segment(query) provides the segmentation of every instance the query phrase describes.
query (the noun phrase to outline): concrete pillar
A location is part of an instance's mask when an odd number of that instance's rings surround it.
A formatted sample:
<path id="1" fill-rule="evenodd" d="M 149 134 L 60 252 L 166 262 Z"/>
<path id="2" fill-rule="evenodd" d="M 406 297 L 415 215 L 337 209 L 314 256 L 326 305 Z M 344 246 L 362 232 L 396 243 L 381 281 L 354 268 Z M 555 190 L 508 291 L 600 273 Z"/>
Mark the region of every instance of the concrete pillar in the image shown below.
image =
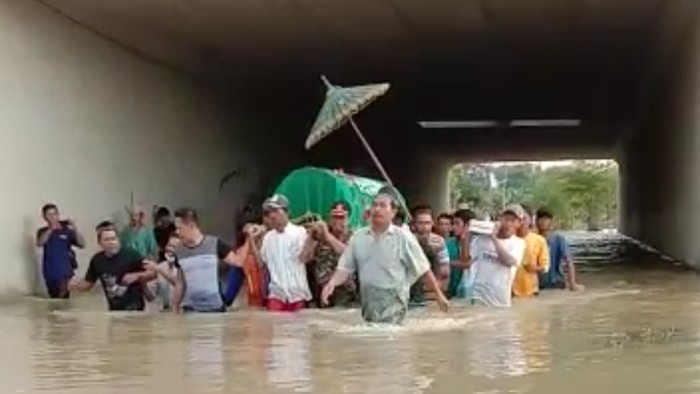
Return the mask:
<path id="1" fill-rule="evenodd" d="M 427 154 L 416 156 L 414 160 L 404 166 L 404 170 L 397 174 L 396 182 L 397 186 L 404 194 L 409 203 L 425 203 L 430 205 L 435 212 L 441 212 L 449 209 L 449 185 L 448 172 L 453 163 L 438 154 Z"/>
<path id="2" fill-rule="evenodd" d="M 700 219 L 700 152 L 700 35 L 700 8 L 695 1 L 668 2 L 663 24 L 659 30 L 658 41 L 647 77 L 638 129 L 629 141 L 624 143 L 622 166 L 624 206 L 623 231 L 675 258 L 696 266 L 700 263 L 700 243 L 692 228 Z"/>

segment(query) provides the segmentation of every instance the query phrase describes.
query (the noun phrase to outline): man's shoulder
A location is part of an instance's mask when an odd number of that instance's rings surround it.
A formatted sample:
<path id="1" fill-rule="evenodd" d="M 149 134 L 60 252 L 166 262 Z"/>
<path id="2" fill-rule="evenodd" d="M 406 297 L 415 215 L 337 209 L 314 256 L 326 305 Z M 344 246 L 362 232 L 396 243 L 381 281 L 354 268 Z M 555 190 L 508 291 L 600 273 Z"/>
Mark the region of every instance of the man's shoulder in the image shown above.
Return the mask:
<path id="1" fill-rule="evenodd" d="M 99 264 L 104 261 L 105 261 L 107 257 L 104 251 L 100 251 L 92 255 L 90 260 L 90 264 Z"/>
<path id="2" fill-rule="evenodd" d="M 547 239 L 541 235 L 535 232 L 529 232 L 527 236 L 526 240 L 530 242 L 542 245 L 546 245 L 547 241 Z"/>

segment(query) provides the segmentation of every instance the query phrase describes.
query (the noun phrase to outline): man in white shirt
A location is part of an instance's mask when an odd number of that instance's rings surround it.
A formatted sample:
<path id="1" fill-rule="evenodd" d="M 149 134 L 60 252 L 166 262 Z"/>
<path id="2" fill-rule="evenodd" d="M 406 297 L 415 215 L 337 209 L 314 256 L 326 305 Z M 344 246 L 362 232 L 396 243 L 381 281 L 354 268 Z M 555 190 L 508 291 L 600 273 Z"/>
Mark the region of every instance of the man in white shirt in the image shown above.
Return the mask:
<path id="1" fill-rule="evenodd" d="M 300 260 L 300 255 L 307 237 L 307 233 L 304 227 L 290 223 L 288 216 L 289 200 L 283 195 L 274 195 L 265 200 L 263 207 L 265 218 L 271 229 L 264 235 L 260 249 L 260 258 L 267 267 L 269 274 L 269 297 L 267 303 L 267 310 L 278 312 L 295 312 L 304 308 L 308 300 L 312 298 L 307 278 L 306 267 Z"/>
<path id="2" fill-rule="evenodd" d="M 521 223 L 525 213 L 521 205 L 510 205 L 500 214 L 499 223 L 492 235 L 479 235 L 472 242 L 470 249 L 474 279 L 474 285 L 472 295 L 472 303 L 489 306 L 504 307 L 511 307 L 512 285 L 518 265 L 522 262 L 526 247 L 525 241 L 517 236 L 516 232 Z"/>

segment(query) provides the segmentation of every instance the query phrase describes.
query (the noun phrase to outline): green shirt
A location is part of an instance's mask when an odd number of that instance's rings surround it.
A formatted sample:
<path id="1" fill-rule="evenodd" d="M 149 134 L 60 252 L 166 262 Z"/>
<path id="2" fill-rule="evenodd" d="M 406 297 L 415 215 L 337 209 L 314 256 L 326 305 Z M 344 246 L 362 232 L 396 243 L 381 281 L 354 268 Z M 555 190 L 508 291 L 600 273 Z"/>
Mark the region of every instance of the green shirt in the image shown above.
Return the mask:
<path id="1" fill-rule="evenodd" d="M 158 249 L 153 230 L 146 226 L 135 228 L 128 226 L 120 233 L 120 239 L 122 246 L 129 248 L 137 252 L 146 258 L 151 257 L 156 257 Z"/>

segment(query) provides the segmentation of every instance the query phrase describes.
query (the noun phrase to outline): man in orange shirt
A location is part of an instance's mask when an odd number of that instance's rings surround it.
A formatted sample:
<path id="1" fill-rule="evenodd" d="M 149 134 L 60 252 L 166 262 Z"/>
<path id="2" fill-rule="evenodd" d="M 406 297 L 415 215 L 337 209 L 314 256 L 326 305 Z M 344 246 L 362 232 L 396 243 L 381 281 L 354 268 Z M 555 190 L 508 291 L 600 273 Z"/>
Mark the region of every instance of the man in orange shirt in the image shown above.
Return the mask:
<path id="1" fill-rule="evenodd" d="M 532 221 L 532 210 L 524 206 L 525 214 L 518 232 L 518 236 L 524 239 L 526 243 L 526 250 L 522 264 L 518 268 L 513 285 L 513 296 L 520 298 L 529 297 L 535 295 L 539 292 L 539 285 L 538 278 L 539 274 L 548 271 L 550 262 L 549 252 L 546 239 L 540 235 L 531 231 Z"/>

